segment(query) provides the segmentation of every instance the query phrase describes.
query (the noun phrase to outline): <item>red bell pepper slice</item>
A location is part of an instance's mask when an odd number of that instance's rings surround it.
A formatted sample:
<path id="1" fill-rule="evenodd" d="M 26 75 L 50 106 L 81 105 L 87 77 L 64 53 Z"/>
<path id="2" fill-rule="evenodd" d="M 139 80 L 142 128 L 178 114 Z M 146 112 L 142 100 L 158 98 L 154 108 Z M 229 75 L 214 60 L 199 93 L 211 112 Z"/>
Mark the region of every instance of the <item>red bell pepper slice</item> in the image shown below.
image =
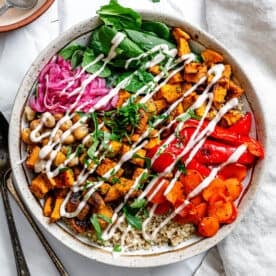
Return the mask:
<path id="1" fill-rule="evenodd" d="M 232 178 L 237 178 L 239 181 L 243 181 L 245 178 L 247 174 L 247 167 L 241 164 L 237 163 L 233 163 L 226 166 L 219 171 L 218 176 L 225 180 L 225 179 Z"/>
<path id="2" fill-rule="evenodd" d="M 158 205 L 155 210 L 154 213 L 157 215 L 164 215 L 168 213 L 172 207 L 171 203 L 169 201 L 165 201 L 165 202 L 158 204 Z"/>
<path id="3" fill-rule="evenodd" d="M 211 140 L 206 140 L 205 142 L 196 154 L 195 159 L 202 164 L 211 165 L 219 164 L 224 162 L 235 152 L 236 148 L 236 147 L 218 142 Z M 250 152 L 246 151 L 241 156 L 238 161 L 239 163 L 244 164 L 251 164 L 254 162 L 255 158 Z"/>
<path id="4" fill-rule="evenodd" d="M 203 176 L 206 177 L 210 174 L 211 170 L 211 169 L 206 166 L 207 165 L 200 163 L 196 158 L 192 158 L 194 159 L 188 164 L 187 169 L 196 170 Z M 185 161 L 184 159 L 183 162 Z"/>
<path id="5" fill-rule="evenodd" d="M 232 132 L 231 130 L 217 126 L 216 126 L 214 130 L 210 135 L 211 137 L 222 141 L 231 145 L 238 146 L 242 144 L 246 144 L 248 148 L 248 150 L 251 154 L 260 158 L 260 159 L 264 158 L 264 151 L 262 145 L 255 139 L 247 136 L 243 136 L 238 133 Z M 184 123 L 184 129 L 187 128 L 195 128 L 199 125 L 199 121 L 194 119 L 190 119 Z M 208 126 L 209 122 L 209 121 L 205 120 L 202 125 L 200 129 L 201 131 Z M 180 134 L 184 136 L 188 133 L 182 130 Z"/>
<path id="6" fill-rule="evenodd" d="M 243 136 L 249 136 L 250 128 L 251 130 L 252 118 L 252 114 L 249 112 L 247 112 L 241 119 L 227 129 L 230 131 L 239 134 Z"/>

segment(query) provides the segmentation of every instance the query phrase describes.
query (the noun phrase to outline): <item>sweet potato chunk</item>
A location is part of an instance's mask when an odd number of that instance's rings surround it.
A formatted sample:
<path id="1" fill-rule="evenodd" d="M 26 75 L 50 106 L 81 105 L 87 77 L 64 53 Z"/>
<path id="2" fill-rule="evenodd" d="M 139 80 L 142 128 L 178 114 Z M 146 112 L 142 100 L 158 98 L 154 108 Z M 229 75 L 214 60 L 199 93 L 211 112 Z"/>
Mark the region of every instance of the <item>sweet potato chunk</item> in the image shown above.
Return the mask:
<path id="1" fill-rule="evenodd" d="M 160 93 L 165 100 L 169 103 L 173 103 L 174 102 L 183 95 L 182 89 L 180 84 L 167 84 L 163 86 L 162 86 L 160 90 Z"/>
<path id="2" fill-rule="evenodd" d="M 60 219 L 61 215 L 60 217 L 60 208 L 62 203 L 64 199 L 64 198 L 59 197 L 57 198 L 56 198 L 54 206 L 53 211 L 51 214 L 50 218 L 50 222 L 54 222 Z"/>
<path id="3" fill-rule="evenodd" d="M 230 81 L 229 84 L 229 95 L 231 98 L 235 97 L 239 97 L 244 93 L 244 89 L 243 89 L 232 81 Z"/>
<path id="4" fill-rule="evenodd" d="M 197 83 L 202 77 L 206 76 L 207 72 L 207 68 L 206 65 L 198 63 L 196 63 L 196 64 L 190 67 L 189 66 L 187 70 L 185 66 L 184 75 L 184 80 L 191 83 Z M 190 73 L 188 72 L 193 72 L 196 71 L 196 73 Z"/>
<path id="5" fill-rule="evenodd" d="M 75 180 L 74 178 L 74 174 L 72 170 L 71 169 L 67 169 L 67 170 L 62 172 L 57 176 L 54 179 L 56 183 L 56 186 L 60 188 L 65 188 L 73 186 Z"/>
<path id="6" fill-rule="evenodd" d="M 227 126 L 230 126 L 234 124 L 242 118 L 243 116 L 241 112 L 242 111 L 236 110 L 231 110 L 224 115 L 222 120 L 225 122 L 226 122 Z"/>
<path id="7" fill-rule="evenodd" d="M 30 169 L 34 169 L 35 164 L 38 162 L 39 158 L 40 147 L 38 146 L 34 146 L 31 150 L 30 155 L 29 155 L 27 160 L 26 162 L 26 166 Z"/>
<path id="8" fill-rule="evenodd" d="M 171 84 L 175 84 L 179 83 L 183 81 L 183 77 L 181 73 L 179 72 L 177 72 L 177 73 L 173 75 L 170 79 L 168 83 Z"/>
<path id="9" fill-rule="evenodd" d="M 51 189 L 51 185 L 46 175 L 44 174 L 39 174 L 38 176 L 33 179 L 30 186 L 29 187 L 31 191 L 38 199 L 42 199 L 48 192 Z"/>
<path id="10" fill-rule="evenodd" d="M 158 99 L 160 100 L 155 100 L 154 103 L 156 107 L 156 111 L 158 115 L 161 111 L 162 111 L 168 107 L 168 105 L 166 101 L 167 100 L 162 99 Z"/>
<path id="11" fill-rule="evenodd" d="M 105 202 L 109 202 L 114 201 L 125 195 L 130 189 L 134 183 L 134 180 L 127 179 L 122 177 L 121 179 L 120 177 L 120 182 L 115 184 L 114 185 L 110 187 L 107 194 L 104 199 Z"/>
<path id="12" fill-rule="evenodd" d="M 53 196 L 49 196 L 45 199 L 43 209 L 43 215 L 47 217 L 50 217 L 53 210 L 54 202 L 54 198 Z"/>
<path id="13" fill-rule="evenodd" d="M 22 130 L 21 133 L 21 138 L 24 143 L 28 145 L 32 144 L 32 141 L 30 139 L 30 135 L 31 131 L 30 128 L 26 128 Z"/>
<path id="14" fill-rule="evenodd" d="M 78 219 L 82 221 L 83 220 L 86 218 L 90 211 L 90 207 L 87 203 L 82 210 L 80 212 L 77 217 Z"/>
<path id="15" fill-rule="evenodd" d="M 146 155 L 146 151 L 144 149 L 140 149 L 134 153 L 138 156 L 140 157 L 138 157 L 132 158 L 130 161 L 131 163 L 141 167 L 143 167 L 145 162 L 144 158 Z"/>
<path id="16" fill-rule="evenodd" d="M 54 160 L 54 164 L 57 168 L 60 164 L 63 164 L 66 159 L 66 155 L 64 153 L 60 152 L 58 152 Z"/>
<path id="17" fill-rule="evenodd" d="M 105 158 L 98 167 L 97 166 L 96 173 L 101 176 L 102 176 L 106 173 L 111 169 L 115 167 L 116 166 L 116 162 L 114 162 L 111 160 L 107 158 Z"/>
<path id="18" fill-rule="evenodd" d="M 111 186 L 109 183 L 103 183 L 98 189 L 101 195 L 106 195 Z"/>
<path id="19" fill-rule="evenodd" d="M 190 47 L 187 40 L 186 39 L 181 37 L 180 39 L 179 37 L 178 44 L 178 54 L 179 56 L 183 56 L 183 55 L 191 53 Z"/>
<path id="20" fill-rule="evenodd" d="M 94 192 L 91 196 L 88 201 L 88 203 L 94 206 L 94 207 L 98 209 L 104 207 L 105 205 L 105 203 L 102 197 L 98 192 Z"/>
<path id="21" fill-rule="evenodd" d="M 153 74 L 153 75 L 157 75 L 161 73 L 160 66 L 158 65 L 154 65 L 156 66 L 153 66 L 149 68 L 149 72 Z"/>
<path id="22" fill-rule="evenodd" d="M 175 27 L 172 32 L 173 36 L 177 42 L 180 38 L 183 38 L 187 40 L 191 39 L 190 35 L 181 29 L 182 28 Z"/>
<path id="23" fill-rule="evenodd" d="M 223 61 L 223 56 L 217 52 L 209 49 L 205 49 L 201 54 L 202 57 L 204 61 L 207 65 L 209 65 L 221 62 Z"/>
<path id="24" fill-rule="evenodd" d="M 225 102 L 225 98 L 227 94 L 227 90 L 223 87 L 221 85 L 217 84 L 218 85 L 215 85 L 213 90 L 214 98 L 214 102 L 220 103 L 224 103 Z"/>
<path id="25" fill-rule="evenodd" d="M 96 213 L 104 216 L 111 219 L 113 215 L 113 211 L 111 207 L 108 205 L 106 205 L 98 209 L 96 209 Z M 102 229 L 105 229 L 103 228 L 107 227 L 108 224 L 109 223 L 104 220 L 99 218 L 99 223 Z"/>
<path id="26" fill-rule="evenodd" d="M 122 106 L 125 101 L 126 103 L 126 100 L 130 97 L 130 93 L 125 90 L 120 90 L 118 94 L 119 97 L 117 102 L 116 105 L 117 108 Z"/>

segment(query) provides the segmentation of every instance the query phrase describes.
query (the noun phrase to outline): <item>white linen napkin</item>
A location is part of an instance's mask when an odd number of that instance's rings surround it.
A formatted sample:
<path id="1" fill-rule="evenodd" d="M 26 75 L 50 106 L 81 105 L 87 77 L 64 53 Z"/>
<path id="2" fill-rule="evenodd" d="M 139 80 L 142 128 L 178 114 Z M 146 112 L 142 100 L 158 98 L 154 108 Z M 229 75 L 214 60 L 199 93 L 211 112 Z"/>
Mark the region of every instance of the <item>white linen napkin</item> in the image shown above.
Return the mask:
<path id="1" fill-rule="evenodd" d="M 275 206 L 276 190 L 275 182 L 276 178 L 276 171 L 274 167 L 276 163 L 275 151 L 276 147 L 276 94 L 275 94 L 276 80 L 276 2 L 272 0 L 258 0 L 260 1 L 236 0 L 229 1 L 223 0 L 206 0 L 206 15 L 208 31 L 225 44 L 228 48 L 239 61 L 256 88 L 264 111 L 268 134 L 268 142 L 266 150 L 265 171 L 265 176 L 264 180 L 261 184 L 261 188 L 257 195 L 256 199 L 244 218 L 235 230 L 223 241 L 217 247 L 223 263 L 226 275 L 233 275 L 237 276 L 250 275 L 254 276 L 265 275 L 276 275 L 276 210 Z M 212 270 L 216 265 L 214 261 L 214 252 L 210 251 L 196 275 L 215 275 L 219 273 Z M 207 274 L 209 270 L 214 273 Z"/>

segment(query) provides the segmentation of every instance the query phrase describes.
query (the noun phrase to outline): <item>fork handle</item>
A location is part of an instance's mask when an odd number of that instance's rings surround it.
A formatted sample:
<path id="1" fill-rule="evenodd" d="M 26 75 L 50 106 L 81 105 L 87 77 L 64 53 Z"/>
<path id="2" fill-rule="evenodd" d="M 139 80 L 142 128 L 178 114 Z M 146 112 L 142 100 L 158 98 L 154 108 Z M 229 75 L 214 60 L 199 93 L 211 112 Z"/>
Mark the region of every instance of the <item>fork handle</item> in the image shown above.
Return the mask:
<path id="1" fill-rule="evenodd" d="M 9 231 L 14 253 L 17 271 L 18 276 L 29 276 L 30 274 L 24 255 L 20 242 L 16 227 L 11 208 L 8 196 L 8 192 L 6 187 L 5 185 L 5 181 L 9 173 L 7 172 L 1 179 L 0 187 L 2 195 L 5 213 L 8 225 Z"/>

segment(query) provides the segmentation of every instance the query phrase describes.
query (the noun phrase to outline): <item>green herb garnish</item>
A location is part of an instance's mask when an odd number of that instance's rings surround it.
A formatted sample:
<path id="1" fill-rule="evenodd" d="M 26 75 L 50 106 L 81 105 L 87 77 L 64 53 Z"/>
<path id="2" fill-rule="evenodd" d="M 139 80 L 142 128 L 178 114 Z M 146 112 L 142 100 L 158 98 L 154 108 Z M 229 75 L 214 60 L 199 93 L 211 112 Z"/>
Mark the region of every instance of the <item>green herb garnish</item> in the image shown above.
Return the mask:
<path id="1" fill-rule="evenodd" d="M 141 208 L 145 206 L 146 206 L 147 201 L 145 200 L 147 199 L 141 198 L 142 199 L 136 198 L 138 199 L 135 199 L 133 203 L 130 204 L 130 207 L 136 209 Z"/>
<path id="2" fill-rule="evenodd" d="M 142 230 L 142 223 L 140 219 L 136 216 L 131 214 L 126 206 L 123 209 L 123 211 L 125 215 L 127 221 L 129 225 L 130 225 L 134 228 L 138 230 Z"/>
<path id="3" fill-rule="evenodd" d="M 122 250 L 120 245 L 114 245 L 113 250 L 113 252 L 121 252 L 121 250 Z"/>
<path id="4" fill-rule="evenodd" d="M 110 224 L 112 223 L 112 219 L 102 214 L 98 214 L 97 217 L 101 219 Z"/>
<path id="5" fill-rule="evenodd" d="M 183 161 L 179 160 L 177 163 L 177 167 L 179 171 L 181 171 L 185 176 L 187 174 L 187 170 L 185 164 L 181 162 Z"/>
<path id="6" fill-rule="evenodd" d="M 151 159 L 147 157 L 140 156 L 139 154 L 135 153 L 134 153 L 132 157 L 135 158 L 143 159 L 145 162 L 146 168 L 149 169 L 151 168 Z"/>
<path id="7" fill-rule="evenodd" d="M 93 214 L 93 215 L 90 219 L 90 221 L 93 226 L 98 240 L 102 240 L 102 232 L 98 219 L 97 214 Z"/>

